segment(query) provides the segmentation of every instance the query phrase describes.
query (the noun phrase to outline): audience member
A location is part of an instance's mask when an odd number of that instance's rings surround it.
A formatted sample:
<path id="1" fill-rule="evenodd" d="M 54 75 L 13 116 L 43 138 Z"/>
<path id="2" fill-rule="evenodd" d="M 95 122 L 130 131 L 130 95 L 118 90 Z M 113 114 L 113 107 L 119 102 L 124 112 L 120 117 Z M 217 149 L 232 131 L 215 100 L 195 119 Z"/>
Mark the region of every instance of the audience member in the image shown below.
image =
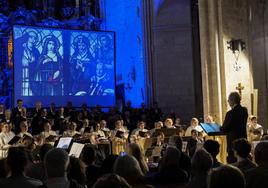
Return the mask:
<path id="1" fill-rule="evenodd" d="M 19 187 L 35 188 L 41 186 L 42 182 L 38 180 L 25 176 L 25 170 L 28 163 L 29 162 L 28 155 L 24 147 L 11 147 L 10 149 L 9 147 L 8 155 L 6 161 L 10 176 L 5 179 L 1 179 L 0 182 L 0 187 L 16 188 Z"/>
<path id="2" fill-rule="evenodd" d="M 79 185 L 76 181 L 72 180 L 68 180 L 67 175 L 67 171 L 69 163 L 69 157 L 67 153 L 62 149 L 58 148 L 54 148 L 49 151 L 45 156 L 44 163 L 47 176 L 47 180 L 45 183 L 46 187 L 49 188 L 81 188 L 84 186 Z"/>
<path id="3" fill-rule="evenodd" d="M 113 172 L 113 167 L 115 162 L 118 157 L 118 155 L 108 155 L 110 156 L 106 157 L 102 164 L 101 169 L 101 173 L 102 175 L 107 174 L 109 174 Z"/>
<path id="4" fill-rule="evenodd" d="M 87 185 L 86 184 L 86 167 L 83 161 L 78 158 L 71 156 L 70 159 L 69 167 L 68 168 L 68 172 L 67 176 L 69 180 L 74 180 L 79 184 L 83 186 Z"/>
<path id="5" fill-rule="evenodd" d="M 147 185 L 144 175 L 140 167 L 139 162 L 132 156 L 127 155 L 119 157 L 118 157 L 115 163 L 114 168 L 114 173 L 119 174 L 117 175 L 121 176 L 126 179 L 128 183 L 132 186 L 136 188 L 142 188 L 149 187 L 151 186 Z"/>
<path id="6" fill-rule="evenodd" d="M 254 152 L 255 162 L 256 162 L 258 166 L 251 169 L 246 172 L 246 176 L 247 188 L 261 188 L 268 187 L 268 145 L 268 141 L 261 141 L 256 147 Z"/>
<path id="7" fill-rule="evenodd" d="M 45 154 L 53 148 L 53 146 L 49 144 L 46 144 L 42 145 L 39 151 L 39 156 L 40 160 L 38 162 L 34 163 L 31 164 L 28 168 L 26 174 L 30 177 L 37 179 L 43 182 L 44 183 L 47 179 L 46 172 L 45 174 L 44 160 Z"/>
<path id="8" fill-rule="evenodd" d="M 86 185 L 91 188 L 96 181 L 100 175 L 101 174 L 100 169 L 100 167 L 96 165 L 96 160 L 97 156 L 96 155 L 96 151 L 92 146 L 88 145 L 86 145 L 83 149 L 82 153 L 81 154 L 81 158 L 84 163 L 85 163 L 86 167 L 86 175 L 87 179 L 86 180 Z"/>
<path id="9" fill-rule="evenodd" d="M 244 176 L 240 170 L 236 167 L 229 165 L 223 165 L 219 167 L 212 170 L 208 179 L 208 188 L 245 188 L 245 180 Z"/>
<path id="10" fill-rule="evenodd" d="M 240 139 L 238 139 L 233 142 L 234 157 L 235 156 L 237 160 L 237 162 L 232 164 L 234 166 L 238 167 L 244 174 L 250 169 L 257 166 L 249 159 L 249 157 L 251 150 L 251 144 L 244 138 Z"/>
<path id="11" fill-rule="evenodd" d="M 207 179 L 209 171 L 212 168 L 213 160 L 212 156 L 205 150 L 203 149 L 199 149 L 201 150 L 197 150 L 193 156 L 192 161 L 192 178 L 191 180 L 186 187 L 187 188 L 207 188 Z"/>
<path id="12" fill-rule="evenodd" d="M 119 176 L 115 174 L 108 174 L 104 176 L 103 175 L 100 179 L 99 177 L 98 181 L 94 184 L 93 188 L 131 188 L 131 187 L 124 178 Z"/>
<path id="13" fill-rule="evenodd" d="M 182 149 L 183 141 L 181 137 L 177 135 L 173 135 L 175 136 L 171 136 L 169 140 L 169 145 L 177 148 L 181 153 L 180 161 L 179 164 L 180 162 L 180 167 L 188 173 L 188 177 L 190 177 L 191 169 L 191 160 L 189 156 L 184 152 L 182 152 Z"/>
<path id="14" fill-rule="evenodd" d="M 149 170 L 145 159 L 144 153 L 143 153 L 141 148 L 138 144 L 134 143 L 132 143 L 128 145 L 128 154 L 136 158 L 136 159 L 139 163 L 141 169 L 143 173 L 143 174 L 147 174 Z"/>
<path id="15" fill-rule="evenodd" d="M 220 146 L 218 142 L 215 140 L 206 140 L 203 146 L 205 147 L 203 148 L 207 150 L 206 151 L 210 153 L 213 158 L 213 163 L 212 168 L 214 168 L 218 167 L 222 165 L 217 159 L 217 155 L 218 155 L 220 150 Z"/>
<path id="16" fill-rule="evenodd" d="M 166 148 L 166 149 L 163 157 L 159 164 L 159 168 L 158 173 L 155 174 L 153 178 L 152 183 L 156 184 L 157 185 L 169 186 L 174 185 L 180 185 L 184 184 L 188 182 L 188 176 L 187 172 L 182 169 L 180 163 L 181 152 L 176 148 L 171 146 L 170 146 Z"/>

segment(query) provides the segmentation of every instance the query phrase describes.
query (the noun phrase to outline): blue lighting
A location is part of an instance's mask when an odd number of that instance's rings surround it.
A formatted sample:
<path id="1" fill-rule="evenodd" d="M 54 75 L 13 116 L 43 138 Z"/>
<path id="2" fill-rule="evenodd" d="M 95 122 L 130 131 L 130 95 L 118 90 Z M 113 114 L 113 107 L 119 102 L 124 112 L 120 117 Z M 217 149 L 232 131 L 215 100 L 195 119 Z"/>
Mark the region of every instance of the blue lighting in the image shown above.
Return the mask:
<path id="1" fill-rule="evenodd" d="M 130 100 L 132 101 L 133 106 L 138 107 L 145 99 L 145 77 L 144 64 L 145 66 L 144 57 L 143 34 L 141 11 L 141 0 L 130 1 L 126 0 L 117 0 L 111 1 L 109 0 L 105 2 L 105 8 L 104 13 L 106 18 L 103 22 L 102 29 L 105 30 L 111 30 L 116 32 L 116 70 L 117 84 L 124 84 L 125 88 L 125 101 Z"/>

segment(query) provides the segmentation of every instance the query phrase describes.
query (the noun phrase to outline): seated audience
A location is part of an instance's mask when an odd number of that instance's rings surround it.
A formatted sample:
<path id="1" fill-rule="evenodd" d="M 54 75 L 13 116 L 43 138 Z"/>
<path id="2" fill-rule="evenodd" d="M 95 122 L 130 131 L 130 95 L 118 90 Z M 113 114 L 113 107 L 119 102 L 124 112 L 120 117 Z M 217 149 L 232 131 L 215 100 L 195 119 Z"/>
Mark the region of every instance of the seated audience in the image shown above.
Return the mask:
<path id="1" fill-rule="evenodd" d="M 110 155 L 106 157 L 103 162 L 101 166 L 101 173 L 102 175 L 107 174 L 109 174 L 113 172 L 113 167 L 115 162 L 118 157 L 118 155 Z"/>
<path id="2" fill-rule="evenodd" d="M 247 188 L 261 188 L 268 187 L 268 145 L 268 141 L 261 141 L 256 147 L 254 152 L 255 162 L 256 162 L 258 166 L 251 169 L 246 172 L 246 176 Z"/>
<path id="3" fill-rule="evenodd" d="M 78 158 L 72 157 L 71 155 L 68 169 L 68 173 L 67 176 L 69 180 L 74 180 L 79 184 L 83 186 L 87 185 L 86 184 L 86 167 L 83 161 Z"/>
<path id="4" fill-rule="evenodd" d="M 180 161 L 179 164 L 180 162 L 180 167 L 187 172 L 189 178 L 190 178 L 191 168 L 191 160 L 189 156 L 184 152 L 182 152 L 182 148 L 183 142 L 181 137 L 177 135 L 173 135 L 175 136 L 171 136 L 169 140 L 169 145 L 177 148 L 181 153 Z"/>
<path id="5" fill-rule="evenodd" d="M 133 156 L 126 155 L 124 156 L 118 157 L 115 163 L 114 168 L 114 173 L 119 174 L 117 175 L 121 176 L 126 179 L 129 184 L 134 187 L 141 188 L 149 187 L 151 186 L 147 185 L 144 175 L 142 171 L 138 162 Z"/>
<path id="6" fill-rule="evenodd" d="M 7 188 L 25 187 L 30 188 L 36 188 L 42 185 L 42 182 L 38 180 L 25 176 L 25 170 L 29 161 L 27 152 L 26 151 L 23 147 L 11 147 L 10 149 L 9 147 L 8 155 L 6 161 L 9 171 L 10 176 L 4 179 L 0 179 L 0 187 Z"/>
<path id="7" fill-rule="evenodd" d="M 192 178 L 191 180 L 185 188 L 207 188 L 207 180 L 208 174 L 210 170 L 212 167 L 213 161 L 212 157 L 206 150 L 202 149 L 198 150 L 197 150 L 193 156 L 192 161 Z"/>
<path id="8" fill-rule="evenodd" d="M 49 144 L 46 144 L 42 145 L 39 151 L 39 161 L 34 163 L 31 163 L 28 168 L 26 172 L 27 176 L 37 179 L 43 182 L 44 183 L 46 181 L 47 177 L 45 172 L 44 161 L 45 154 L 53 148 L 53 146 Z"/>
<path id="9" fill-rule="evenodd" d="M 68 180 L 67 176 L 67 172 L 69 163 L 69 158 L 68 153 L 67 153 L 62 149 L 58 148 L 54 148 L 49 151 L 45 156 L 44 163 L 47 176 L 47 180 L 44 185 L 48 188 L 66 188 L 70 187 L 75 188 L 81 188 L 84 186 L 79 185 L 76 181 L 72 180 Z"/>
<path id="10" fill-rule="evenodd" d="M 115 174 L 108 174 L 104 176 L 103 175 L 100 179 L 99 177 L 98 181 L 94 184 L 93 188 L 131 188 L 131 187 L 124 178 L 119 176 Z"/>
<path id="11" fill-rule="evenodd" d="M 218 167 L 222 165 L 217 159 L 217 155 L 218 155 L 220 150 L 220 146 L 218 142 L 215 140 L 206 140 L 204 143 L 203 147 L 205 147 L 203 148 L 207 150 L 206 151 L 210 153 L 213 158 L 213 163 L 212 168 L 214 168 Z"/>
<path id="12" fill-rule="evenodd" d="M 96 165 L 97 156 L 96 151 L 92 146 L 88 145 L 86 145 L 83 149 L 82 153 L 81 154 L 81 160 L 85 163 L 86 167 L 86 171 L 85 171 L 87 179 L 86 178 L 86 183 L 87 187 L 92 187 L 93 185 L 96 181 L 100 175 L 100 167 Z"/>
<path id="13" fill-rule="evenodd" d="M 128 145 L 128 148 L 127 153 L 131 156 L 135 157 L 137 161 L 138 161 L 140 166 L 143 173 L 143 174 L 147 174 L 149 170 L 146 162 L 144 154 L 141 148 L 138 144 L 134 143 L 132 143 Z"/>
<path id="14" fill-rule="evenodd" d="M 181 168 L 180 161 L 181 153 L 177 148 L 169 146 L 166 149 L 163 157 L 159 164 L 158 171 L 153 177 L 152 179 L 152 183 L 156 185 L 162 185 L 167 187 L 173 185 L 178 185 L 182 186 L 188 182 L 188 175 L 186 171 Z"/>
<path id="15" fill-rule="evenodd" d="M 208 188 L 245 188 L 245 179 L 243 173 L 236 167 L 229 165 L 223 165 L 221 166 L 213 169 L 210 174 L 208 180 Z"/>
<path id="16" fill-rule="evenodd" d="M 245 139 L 238 139 L 233 142 L 233 146 L 234 156 L 236 157 L 237 161 L 231 165 L 235 166 L 241 170 L 244 174 L 250 169 L 256 167 L 256 166 L 249 158 L 251 150 L 251 146 L 249 142 Z"/>
<path id="17" fill-rule="evenodd" d="M 187 151 L 190 157 L 192 157 L 193 156 L 195 152 L 198 147 L 201 148 L 201 147 L 203 143 L 203 141 L 199 139 L 198 135 L 198 131 L 194 129 L 191 132 L 191 137 L 188 141 L 187 147 Z"/>

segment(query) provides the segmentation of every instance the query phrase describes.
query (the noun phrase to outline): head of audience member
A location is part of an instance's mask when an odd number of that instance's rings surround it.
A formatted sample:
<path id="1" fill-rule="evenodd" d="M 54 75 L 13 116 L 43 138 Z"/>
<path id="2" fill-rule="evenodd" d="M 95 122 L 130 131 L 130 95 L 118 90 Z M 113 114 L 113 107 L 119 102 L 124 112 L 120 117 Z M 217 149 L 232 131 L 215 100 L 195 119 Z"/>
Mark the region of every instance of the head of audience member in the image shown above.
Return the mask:
<path id="1" fill-rule="evenodd" d="M 203 146 L 206 151 L 210 153 L 213 158 L 215 159 L 217 155 L 218 155 L 220 150 L 219 151 L 220 147 L 219 143 L 215 140 L 208 139 L 210 140 L 206 140 Z"/>
<path id="2" fill-rule="evenodd" d="M 224 165 L 217 168 L 213 169 L 210 173 L 208 180 L 208 188 L 225 188 L 229 187 L 240 188 L 245 188 L 245 180 L 244 176 L 240 170 L 236 167 L 229 165 Z"/>
<path id="3" fill-rule="evenodd" d="M 24 174 L 24 172 L 29 161 L 29 156 L 27 152 L 24 147 L 10 147 L 8 151 L 8 155 L 6 161 L 8 169 L 10 172 L 12 176 L 18 176 Z"/>
<path id="4" fill-rule="evenodd" d="M 93 165 L 95 163 L 96 159 L 96 153 L 95 149 L 91 146 L 89 145 L 85 145 L 82 151 L 81 156 L 82 161 L 88 166 L 89 165 Z"/>
<path id="5" fill-rule="evenodd" d="M 259 165 L 266 164 L 268 164 L 268 141 L 260 141 L 262 142 L 258 143 L 254 151 L 255 162 Z"/>
<path id="6" fill-rule="evenodd" d="M 231 92 L 228 97 L 228 102 L 230 107 L 232 108 L 237 105 L 240 104 L 241 98 L 240 94 L 237 92 Z"/>
<path id="7" fill-rule="evenodd" d="M 194 153 L 194 154 L 191 161 L 192 165 L 192 173 L 195 175 L 206 175 L 212 167 L 213 163 L 213 160 L 211 156 L 206 150 L 202 149 L 198 150 Z"/>
<path id="8" fill-rule="evenodd" d="M 39 157 L 42 162 L 43 162 L 45 157 L 46 153 L 52 149 L 53 149 L 53 146 L 50 144 L 47 143 L 43 144 L 40 148 L 39 153 Z"/>
<path id="9" fill-rule="evenodd" d="M 139 163 L 140 166 L 143 173 L 146 174 L 149 170 L 146 162 L 145 159 L 144 155 L 141 148 L 138 144 L 134 143 L 132 143 L 128 145 L 127 152 L 128 154 L 135 157 Z"/>
<path id="10" fill-rule="evenodd" d="M 178 168 L 180 167 L 180 163 L 181 151 L 179 151 L 176 147 L 170 146 L 166 148 L 164 155 L 162 159 L 161 164 L 159 168 L 160 172 L 161 171 L 172 166 L 172 167 L 176 167 Z"/>
<path id="11" fill-rule="evenodd" d="M 60 148 L 54 148 L 52 149 L 46 153 L 44 160 L 44 164 L 46 172 L 48 179 L 52 178 L 65 177 L 66 177 L 67 173 L 67 169 L 69 164 L 69 157 L 67 152 Z"/>
<path id="12" fill-rule="evenodd" d="M 173 120 L 171 118 L 167 118 L 165 121 L 165 123 L 164 123 L 167 128 L 169 128 L 173 127 Z"/>
<path id="13" fill-rule="evenodd" d="M 195 127 L 198 126 L 199 122 L 197 118 L 192 118 L 190 124 L 191 122 L 191 126 Z"/>
<path id="14" fill-rule="evenodd" d="M 23 106 L 23 101 L 20 99 L 18 99 L 17 102 L 17 106 L 18 108 L 22 108 Z"/>
<path id="15" fill-rule="evenodd" d="M 119 188 L 131 188 L 131 187 L 128 183 L 124 178 L 119 176 L 115 174 L 108 174 L 106 175 L 105 175 L 98 179 L 96 183 L 93 186 L 93 188 L 116 188 L 114 187 Z"/>
<path id="16" fill-rule="evenodd" d="M 247 159 L 249 157 L 251 150 L 251 145 L 246 139 L 242 138 L 240 139 L 238 139 L 233 142 L 233 149 L 235 157 L 239 160 L 238 161 L 241 159 Z"/>
<path id="17" fill-rule="evenodd" d="M 44 131 L 47 132 L 51 131 L 51 125 L 49 121 L 45 121 L 43 124 Z"/>
<path id="18" fill-rule="evenodd" d="M 28 132 L 28 122 L 26 121 L 21 121 L 20 124 L 20 129 L 22 133 Z"/>
<path id="19" fill-rule="evenodd" d="M 131 179 L 132 180 L 133 180 L 143 176 L 144 175 L 137 160 L 136 161 L 135 157 L 128 155 L 124 155 L 126 156 L 121 156 L 116 159 L 114 166 L 114 173 L 115 173 L 121 176 L 127 180 L 129 183 Z"/>
<path id="20" fill-rule="evenodd" d="M 205 123 L 214 123 L 214 120 L 212 116 L 211 115 L 207 115 L 205 118 Z"/>
<path id="21" fill-rule="evenodd" d="M 175 147 L 181 151 L 182 151 L 182 149 L 183 141 L 181 137 L 177 135 L 174 135 L 170 137 L 169 140 L 169 144 L 170 146 L 174 146 Z"/>
<path id="22" fill-rule="evenodd" d="M 101 129 L 107 128 L 106 127 L 107 124 L 105 120 L 101 120 L 100 123 L 100 125 Z"/>
<path id="23" fill-rule="evenodd" d="M 84 186 L 86 183 L 86 166 L 83 162 L 83 161 L 78 158 L 71 156 L 68 168 L 68 172 L 67 176 L 69 180 L 70 179 L 74 180 L 79 184 Z"/>
<path id="24" fill-rule="evenodd" d="M 101 169 L 102 174 L 108 174 L 113 172 L 113 168 L 116 160 L 118 157 L 118 155 L 114 155 L 112 154 L 105 158 L 102 164 Z"/>

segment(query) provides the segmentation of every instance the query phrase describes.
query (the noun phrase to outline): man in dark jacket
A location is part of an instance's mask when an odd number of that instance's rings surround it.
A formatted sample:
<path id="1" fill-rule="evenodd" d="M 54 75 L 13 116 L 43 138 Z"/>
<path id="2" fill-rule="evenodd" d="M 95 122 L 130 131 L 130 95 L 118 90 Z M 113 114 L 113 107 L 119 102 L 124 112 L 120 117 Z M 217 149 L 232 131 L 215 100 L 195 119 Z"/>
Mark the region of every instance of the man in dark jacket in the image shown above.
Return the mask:
<path id="1" fill-rule="evenodd" d="M 240 104 L 241 98 L 238 92 L 231 92 L 228 98 L 228 102 L 230 106 L 232 109 L 231 110 L 227 112 L 223 125 L 221 128 L 221 131 L 227 134 L 227 150 L 228 154 L 227 161 L 228 163 L 232 163 L 236 162 L 236 158 L 234 157 L 234 153 L 232 149 L 232 142 L 237 139 L 242 138 L 247 138 L 246 125 L 247 123 L 248 113 L 246 108 L 241 106 Z"/>

